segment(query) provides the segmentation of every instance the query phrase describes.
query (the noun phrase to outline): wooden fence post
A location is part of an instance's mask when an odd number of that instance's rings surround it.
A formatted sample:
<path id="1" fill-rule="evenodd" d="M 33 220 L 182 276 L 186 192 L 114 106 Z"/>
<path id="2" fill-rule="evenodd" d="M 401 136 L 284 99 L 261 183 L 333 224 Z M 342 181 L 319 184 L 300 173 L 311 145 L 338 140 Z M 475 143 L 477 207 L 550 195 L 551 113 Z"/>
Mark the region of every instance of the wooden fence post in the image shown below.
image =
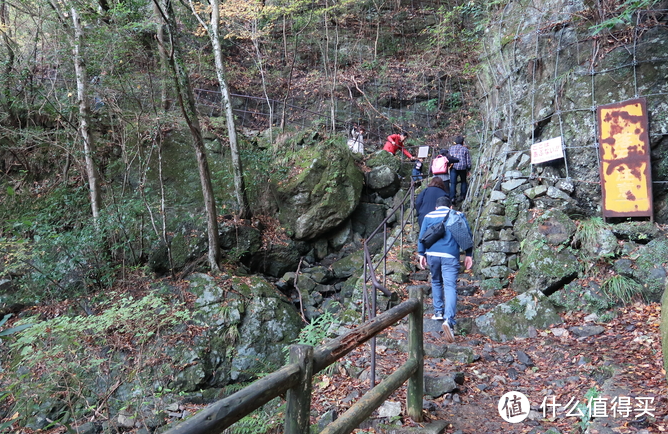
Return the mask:
<path id="1" fill-rule="evenodd" d="M 300 380 L 297 386 L 292 388 L 287 391 L 287 405 L 284 428 L 284 434 L 309 434 L 310 428 L 310 408 L 312 391 L 313 357 L 314 350 L 312 346 L 306 345 L 290 345 L 290 358 L 289 363 L 296 363 L 300 368 Z"/>
<path id="2" fill-rule="evenodd" d="M 423 419 L 422 409 L 423 391 L 424 386 L 423 381 L 424 364 L 423 361 L 424 356 L 423 343 L 423 293 L 421 288 L 411 288 L 410 293 L 410 298 L 417 298 L 419 302 L 417 307 L 409 316 L 409 333 L 408 338 L 409 358 L 414 358 L 418 363 L 418 367 L 415 373 L 408 379 L 407 392 L 407 414 L 415 421 L 420 423 Z"/>

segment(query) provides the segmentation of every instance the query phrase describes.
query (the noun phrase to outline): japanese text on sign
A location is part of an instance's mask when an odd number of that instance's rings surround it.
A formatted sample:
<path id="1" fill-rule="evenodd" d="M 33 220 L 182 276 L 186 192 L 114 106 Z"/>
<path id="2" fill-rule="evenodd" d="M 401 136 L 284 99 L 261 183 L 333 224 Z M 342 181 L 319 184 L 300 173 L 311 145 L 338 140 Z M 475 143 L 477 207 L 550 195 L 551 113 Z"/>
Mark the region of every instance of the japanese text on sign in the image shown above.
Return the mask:
<path id="1" fill-rule="evenodd" d="M 561 158 L 563 158 L 562 137 L 557 137 L 545 141 L 534 144 L 531 147 L 531 164 L 536 164 Z"/>

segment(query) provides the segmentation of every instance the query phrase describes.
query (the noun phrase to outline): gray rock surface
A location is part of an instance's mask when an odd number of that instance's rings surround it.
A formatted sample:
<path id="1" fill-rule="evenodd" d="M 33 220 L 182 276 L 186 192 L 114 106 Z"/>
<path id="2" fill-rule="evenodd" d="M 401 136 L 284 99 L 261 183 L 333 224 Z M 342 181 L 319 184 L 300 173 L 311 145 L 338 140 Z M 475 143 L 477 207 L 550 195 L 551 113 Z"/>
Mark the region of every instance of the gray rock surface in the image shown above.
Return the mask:
<path id="1" fill-rule="evenodd" d="M 543 329 L 553 325 L 562 323 L 561 317 L 557 313 L 547 298 L 540 290 L 530 290 L 505 303 L 499 305 L 485 315 L 476 318 L 475 322 L 480 332 L 488 336 L 495 341 L 503 341 L 519 337 L 529 337 L 530 328 Z"/>

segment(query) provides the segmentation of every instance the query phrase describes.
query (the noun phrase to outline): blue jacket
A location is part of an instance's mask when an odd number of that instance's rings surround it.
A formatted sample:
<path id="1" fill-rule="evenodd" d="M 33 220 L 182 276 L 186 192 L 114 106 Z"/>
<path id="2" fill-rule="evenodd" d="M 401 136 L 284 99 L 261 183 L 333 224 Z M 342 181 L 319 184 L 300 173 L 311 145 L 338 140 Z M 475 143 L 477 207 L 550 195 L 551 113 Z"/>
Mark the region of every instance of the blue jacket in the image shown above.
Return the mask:
<path id="1" fill-rule="evenodd" d="M 470 233 L 471 232 L 470 227 L 464 215 L 458 211 L 453 210 L 447 207 L 438 207 L 436 210 L 431 212 L 426 215 L 421 226 L 418 238 L 418 253 L 421 257 L 430 252 L 446 253 L 458 259 L 460 251 L 459 246 L 448 230 L 444 237 L 436 242 L 427 250 L 420 240 L 427 228 L 435 224 L 442 222 L 444 218 L 448 215 L 448 212 L 460 213 L 464 220 Z M 466 250 L 466 256 L 472 256 L 472 248 Z"/>
<path id="2" fill-rule="evenodd" d="M 436 208 L 435 204 L 437 198 L 450 195 L 439 187 L 431 186 L 428 187 L 419 194 L 415 201 L 415 206 L 417 213 L 419 226 L 422 227 L 423 220 L 428 213 L 434 211 Z"/>

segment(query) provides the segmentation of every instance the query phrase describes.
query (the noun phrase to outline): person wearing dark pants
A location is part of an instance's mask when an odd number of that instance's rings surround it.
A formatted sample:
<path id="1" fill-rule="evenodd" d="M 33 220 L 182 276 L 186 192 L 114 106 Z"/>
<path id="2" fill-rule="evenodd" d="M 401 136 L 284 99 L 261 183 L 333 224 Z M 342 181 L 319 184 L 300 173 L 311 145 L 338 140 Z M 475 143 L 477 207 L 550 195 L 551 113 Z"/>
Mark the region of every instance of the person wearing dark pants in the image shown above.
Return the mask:
<path id="1" fill-rule="evenodd" d="M 452 156 L 458 159 L 454 164 L 450 172 L 450 197 L 453 203 L 463 201 L 466 196 L 468 188 L 467 175 L 471 168 L 471 161 L 469 149 L 464 144 L 464 139 L 461 135 L 454 138 L 454 145 L 450 147 L 449 152 Z M 456 197 L 456 188 L 458 182 L 460 185 L 460 195 Z"/>
<path id="2" fill-rule="evenodd" d="M 424 233 L 432 225 L 439 224 L 447 217 L 449 212 L 459 212 L 451 209 L 451 200 L 446 196 L 436 199 L 436 209 L 426 215 L 421 226 L 418 244 L 419 265 L 424 270 L 428 265 L 430 270 L 434 314 L 432 319 L 444 321 L 442 326 L 446 342 L 454 342 L 454 335 L 453 330 L 456 323 L 455 319 L 457 298 L 456 283 L 460 267 L 459 257 L 460 253 L 459 245 L 450 232 L 446 230 L 444 236 L 427 249 L 421 240 Z M 473 266 L 472 247 L 466 250 L 464 263 L 465 269 L 469 269 Z M 470 228 L 467 221 L 466 225 L 470 234 Z"/>

